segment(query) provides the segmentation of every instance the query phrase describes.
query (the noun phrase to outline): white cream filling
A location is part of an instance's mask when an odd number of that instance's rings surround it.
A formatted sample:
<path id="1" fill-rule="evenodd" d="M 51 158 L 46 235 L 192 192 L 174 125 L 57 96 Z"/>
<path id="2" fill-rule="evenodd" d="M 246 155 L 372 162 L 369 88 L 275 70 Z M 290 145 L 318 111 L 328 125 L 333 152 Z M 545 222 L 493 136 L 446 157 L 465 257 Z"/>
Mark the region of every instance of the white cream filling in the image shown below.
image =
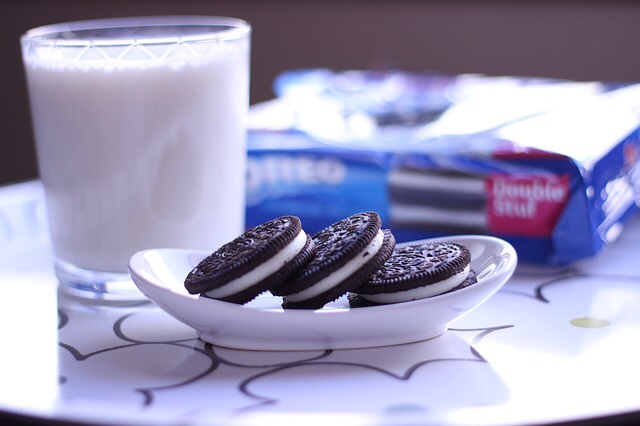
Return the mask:
<path id="1" fill-rule="evenodd" d="M 286 296 L 287 300 L 294 302 L 310 299 L 329 290 L 337 284 L 350 276 L 377 254 L 381 247 L 384 239 L 384 234 L 380 229 L 373 240 L 356 256 L 342 267 L 338 269 L 329 275 L 308 288 L 296 293 Z"/>
<path id="2" fill-rule="evenodd" d="M 205 292 L 206 296 L 213 298 L 223 298 L 242 291 L 257 283 L 276 272 L 297 255 L 301 252 L 305 245 L 308 237 L 304 231 L 300 231 L 293 241 L 286 246 L 274 256 L 265 262 L 241 276 L 218 288 Z"/>
<path id="3" fill-rule="evenodd" d="M 464 270 L 442 281 L 408 290 L 391 293 L 369 294 L 360 294 L 360 296 L 369 301 L 386 304 L 391 303 L 396 303 L 421 299 L 444 293 L 463 283 L 469 275 L 470 267 L 468 264 Z"/>

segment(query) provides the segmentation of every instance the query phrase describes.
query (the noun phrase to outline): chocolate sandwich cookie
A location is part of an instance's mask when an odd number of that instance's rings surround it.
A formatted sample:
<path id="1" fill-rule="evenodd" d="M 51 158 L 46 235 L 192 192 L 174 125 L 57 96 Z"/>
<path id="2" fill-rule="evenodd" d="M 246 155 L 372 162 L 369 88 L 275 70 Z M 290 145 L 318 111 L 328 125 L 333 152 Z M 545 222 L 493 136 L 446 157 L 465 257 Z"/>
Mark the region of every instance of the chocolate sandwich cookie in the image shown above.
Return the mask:
<path id="1" fill-rule="evenodd" d="M 393 254 L 381 268 L 373 274 L 353 292 L 349 297 L 352 306 L 395 303 L 403 302 L 431 297 L 471 285 L 476 282 L 476 276 L 470 266 L 471 256 L 468 248 L 461 244 L 450 242 L 426 242 L 412 244 L 396 248 Z"/>
<path id="2" fill-rule="evenodd" d="M 283 307 L 289 309 L 318 309 L 358 286 L 380 267 L 391 255 L 395 246 L 395 239 L 389 230 L 381 231 L 381 219 L 376 212 L 363 212 L 351 216 L 325 228 L 312 237 L 316 247 L 316 253 L 309 263 L 290 279 L 289 282 L 272 290 L 272 294 L 284 296 Z"/>
<path id="3" fill-rule="evenodd" d="M 304 266 L 312 257 L 315 251 L 315 243 L 302 229 L 300 218 L 293 216 L 283 216 L 254 227 L 232 241 L 226 244 L 200 262 L 187 276 L 184 283 L 188 292 L 219 300 L 241 304 L 248 302 L 261 293 L 282 283 Z"/>

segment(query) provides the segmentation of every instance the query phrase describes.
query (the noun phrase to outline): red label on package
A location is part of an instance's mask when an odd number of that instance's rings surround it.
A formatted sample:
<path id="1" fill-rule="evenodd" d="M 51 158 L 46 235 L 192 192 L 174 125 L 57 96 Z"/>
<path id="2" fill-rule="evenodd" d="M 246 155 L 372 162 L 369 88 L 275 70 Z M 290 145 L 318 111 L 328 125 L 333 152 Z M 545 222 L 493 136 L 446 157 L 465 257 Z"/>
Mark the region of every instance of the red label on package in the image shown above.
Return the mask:
<path id="1" fill-rule="evenodd" d="M 561 176 L 541 176 L 529 177 L 506 175 L 491 175 L 486 182 L 488 198 L 487 218 L 490 231 L 500 234 L 539 237 L 550 236 L 566 203 L 569 193 L 569 179 L 567 175 Z"/>

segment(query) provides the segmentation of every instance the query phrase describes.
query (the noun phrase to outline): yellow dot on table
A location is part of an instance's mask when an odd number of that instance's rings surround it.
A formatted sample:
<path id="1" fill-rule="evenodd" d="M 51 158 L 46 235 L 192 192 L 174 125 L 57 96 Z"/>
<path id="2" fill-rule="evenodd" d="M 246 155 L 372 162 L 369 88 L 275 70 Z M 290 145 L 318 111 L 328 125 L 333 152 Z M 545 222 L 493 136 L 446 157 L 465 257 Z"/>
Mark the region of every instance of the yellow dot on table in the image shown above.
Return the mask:
<path id="1" fill-rule="evenodd" d="M 583 328 L 601 328 L 610 325 L 609 321 L 603 319 L 587 317 L 576 318 L 571 320 L 570 323 L 575 326 Z"/>

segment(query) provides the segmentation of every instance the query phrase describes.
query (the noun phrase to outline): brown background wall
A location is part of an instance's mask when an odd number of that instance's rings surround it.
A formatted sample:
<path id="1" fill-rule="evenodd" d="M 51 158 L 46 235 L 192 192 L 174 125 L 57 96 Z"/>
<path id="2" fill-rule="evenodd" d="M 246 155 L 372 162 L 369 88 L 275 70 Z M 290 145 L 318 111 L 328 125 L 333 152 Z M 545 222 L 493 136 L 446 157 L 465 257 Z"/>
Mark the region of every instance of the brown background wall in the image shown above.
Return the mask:
<path id="1" fill-rule="evenodd" d="M 28 28 L 54 22 L 115 16 L 169 14 L 200 14 L 233 16 L 249 20 L 254 28 L 253 38 L 251 102 L 255 103 L 272 97 L 271 83 L 280 71 L 299 68 L 326 67 L 338 69 L 389 68 L 414 71 L 435 71 L 449 73 L 476 73 L 554 77 L 582 80 L 640 81 L 640 57 L 637 43 L 640 38 L 640 1 L 618 0 L 325 0 L 55 0 L 3 0 L 0 4 L 0 26 L 3 57 L 0 104 L 0 184 L 27 179 L 37 176 L 26 92 L 18 42 L 19 36 Z"/>

